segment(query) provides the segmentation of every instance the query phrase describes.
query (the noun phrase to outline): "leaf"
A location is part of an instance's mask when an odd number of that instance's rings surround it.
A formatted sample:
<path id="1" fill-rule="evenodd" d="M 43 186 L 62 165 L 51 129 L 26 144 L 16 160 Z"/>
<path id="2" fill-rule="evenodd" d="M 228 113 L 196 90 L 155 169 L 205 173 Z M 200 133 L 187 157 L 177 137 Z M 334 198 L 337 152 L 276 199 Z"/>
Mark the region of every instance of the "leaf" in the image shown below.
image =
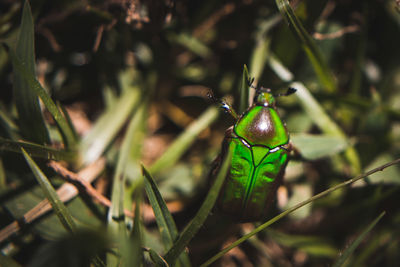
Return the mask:
<path id="1" fill-rule="evenodd" d="M 28 154 L 32 157 L 36 157 L 51 160 L 72 160 L 76 157 L 76 153 L 71 151 L 62 150 L 58 150 L 51 147 L 36 144 L 27 142 L 14 141 L 6 139 L 0 137 L 0 150 L 21 153 L 21 148 L 24 148 Z"/>
<path id="2" fill-rule="evenodd" d="M 382 212 L 374 221 L 370 223 L 367 227 L 341 255 L 337 260 L 333 266 L 334 267 L 338 267 L 343 266 L 343 265 L 349 257 L 360 244 L 365 238 L 368 233 L 372 230 L 379 221 L 385 214 L 385 212 Z"/>
<path id="3" fill-rule="evenodd" d="M 243 70 L 242 79 L 239 90 L 240 94 L 240 101 L 239 110 L 239 114 L 241 114 L 246 110 L 250 103 L 249 95 L 249 91 L 250 89 L 248 85 L 249 79 L 250 79 L 247 67 L 248 66 L 244 65 Z"/>
<path id="4" fill-rule="evenodd" d="M 18 115 L 18 123 L 22 134 L 26 139 L 40 144 L 49 143 L 49 137 L 43 118 L 39 104 L 38 95 L 31 88 L 31 84 L 18 69 L 14 60 L 13 59 L 14 75 L 14 94 Z M 18 57 L 26 70 L 26 72 L 33 76 L 35 75 L 35 63 L 34 40 L 34 25 L 30 7 L 29 1 L 25 1 L 18 40 L 16 47 L 15 57 Z"/>
<path id="5" fill-rule="evenodd" d="M 144 166 L 142 164 L 142 170 L 144 178 L 145 185 L 145 189 L 150 203 L 153 209 L 154 214 L 164 245 L 165 249 L 170 249 L 178 236 L 178 232 L 174 221 L 172 216 L 167 207 L 165 202 L 160 193 L 154 180 Z M 190 266 L 190 261 L 188 257 L 187 253 L 183 253 L 179 258 L 181 266 Z"/>
<path id="6" fill-rule="evenodd" d="M 140 213 L 141 215 L 140 208 L 141 204 L 142 192 L 139 192 L 136 197 L 135 206 L 135 210 L 134 225 L 131 237 L 131 241 L 128 247 L 130 249 L 125 252 L 128 259 L 126 266 L 128 267 L 133 266 L 142 266 L 143 261 L 144 257 L 142 247 L 143 240 L 142 239 L 142 225 L 141 218 Z M 141 185 L 140 191 L 143 189 Z"/>
<path id="7" fill-rule="evenodd" d="M 104 151 L 110 144 L 114 140 L 116 135 L 121 129 L 140 99 L 140 93 L 138 88 L 130 88 L 133 90 L 128 90 L 122 94 L 115 104 L 98 119 L 91 130 L 83 139 L 81 143 L 81 148 L 84 162 L 89 163 L 93 162 L 101 156 Z"/>
<path id="8" fill-rule="evenodd" d="M 22 147 L 21 149 L 24 156 L 34 175 L 41 187 L 44 193 L 51 204 L 60 221 L 66 230 L 70 232 L 76 232 L 76 227 L 74 222 L 72 216 L 64 204 L 60 199 L 57 194 L 57 193 L 51 184 L 48 179 L 28 154 Z"/>
<path id="9" fill-rule="evenodd" d="M 228 169 L 230 166 L 230 160 L 231 151 L 228 150 L 226 157 L 217 175 L 214 183 L 207 195 L 204 201 L 196 215 L 187 226 L 180 235 L 170 250 L 166 254 L 164 258 L 170 265 L 174 265 L 175 262 L 184 249 L 199 230 L 201 228 L 209 214 L 215 203 L 226 176 Z"/>
<path id="10" fill-rule="evenodd" d="M 56 105 L 47 93 L 46 91 L 37 80 L 34 75 L 29 72 L 24 65 L 18 58 L 14 52 L 10 48 L 9 53 L 15 70 L 25 82 L 29 85 L 29 89 L 37 95 L 43 102 L 46 107 L 53 117 L 57 124 L 60 128 L 65 144 L 69 147 L 74 148 L 76 142 L 74 132 L 71 128 L 69 124 Z"/>
<path id="11" fill-rule="evenodd" d="M 313 39 L 307 32 L 300 21 L 298 19 L 290 5 L 288 0 L 275 0 L 279 10 L 284 18 L 285 18 L 296 37 L 300 40 L 304 50 L 310 61 L 321 83 L 327 91 L 332 92 L 336 91 L 337 87 L 335 79 L 326 62 L 321 52 Z"/>
<path id="12" fill-rule="evenodd" d="M 168 148 L 164 153 L 150 168 L 150 172 L 154 174 L 173 165 L 182 155 L 188 148 L 193 141 L 197 138 L 200 133 L 214 121 L 215 121 L 219 114 L 218 108 L 214 106 L 211 106 L 195 121 L 189 125 L 189 126 Z"/>
<path id="13" fill-rule="evenodd" d="M 153 249 L 149 248 L 148 250 L 147 248 L 148 254 L 149 252 L 150 257 L 155 265 L 155 266 L 160 267 L 167 267 L 169 266 L 167 262 L 155 251 Z"/>
<path id="14" fill-rule="evenodd" d="M 300 152 L 302 156 L 306 159 L 311 160 L 315 160 L 321 158 L 330 156 L 338 153 L 346 149 L 349 145 L 347 141 L 343 138 L 338 136 L 328 135 L 322 135 L 300 134 L 291 134 L 291 140 L 295 146 Z"/>

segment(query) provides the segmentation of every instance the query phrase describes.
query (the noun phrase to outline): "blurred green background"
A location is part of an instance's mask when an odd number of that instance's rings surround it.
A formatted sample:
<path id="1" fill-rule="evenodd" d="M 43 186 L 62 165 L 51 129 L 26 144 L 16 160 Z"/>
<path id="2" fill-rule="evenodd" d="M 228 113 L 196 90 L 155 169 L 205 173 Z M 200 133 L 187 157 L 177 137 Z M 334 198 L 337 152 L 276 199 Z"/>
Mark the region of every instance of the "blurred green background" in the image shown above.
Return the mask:
<path id="1" fill-rule="evenodd" d="M 207 96 L 210 91 L 242 111 L 249 99 L 242 95 L 244 64 L 257 85 L 267 87 L 281 94 L 291 85 L 298 90 L 296 94 L 278 99 L 278 109 L 300 154 L 290 162 L 269 219 L 291 206 L 363 172 L 398 158 L 400 154 L 400 8 L 398 0 L 291 1 L 289 9 L 286 1 L 218 1 L 140 0 L 56 1 L 34 0 L 30 2 L 32 17 L 22 18 L 24 3 L 20 1 L 2 0 L 0 4 L 0 184 L 0 233 L 1 249 L 0 266 L 87 266 L 94 254 L 100 255 L 93 264 L 136 266 L 140 262 L 146 266 L 159 263 L 151 254 L 164 255 L 169 250 L 157 226 L 155 216 L 144 192 L 140 163 L 149 168 L 172 215 L 180 233 L 198 211 L 212 183 L 207 176 L 213 161 L 219 153 L 225 130 L 235 122 Z M 396 266 L 400 260 L 400 196 L 400 168 L 393 166 L 300 209 L 225 254 L 215 266 L 328 266 Z M 110 210 L 83 190 L 69 198 L 66 205 L 78 230 L 75 235 L 68 235 L 59 219 L 68 215 L 61 209 L 61 218 L 51 212 L 37 218 L 28 214 L 46 195 L 35 179 L 34 167 L 27 165 L 20 147 L 24 147 L 57 190 L 64 182 L 46 163 L 48 159 L 63 160 L 65 167 L 76 173 L 95 163 L 101 163 L 91 181 L 95 189 L 111 201 Z M 193 266 L 198 266 L 220 250 L 209 251 L 215 237 L 211 226 L 202 225 L 202 238 L 196 237 L 189 244 L 188 256 Z M 225 246 L 256 227 L 258 223 L 240 225 L 216 243 Z M 51 98 L 38 104 L 33 82 L 26 73 L 33 74 Z M 141 207 L 141 220 L 114 220 L 126 210 L 134 212 L 133 206 Z M 124 259 L 132 250 L 140 256 Z M 179 265 L 186 266 L 188 258 L 180 258 Z M 375 226 L 374 221 L 384 210 L 385 214 Z M 52 99 L 58 108 L 49 108 Z M 58 111 L 64 119 L 57 119 Z M 21 62 L 15 59 L 13 50 Z"/>

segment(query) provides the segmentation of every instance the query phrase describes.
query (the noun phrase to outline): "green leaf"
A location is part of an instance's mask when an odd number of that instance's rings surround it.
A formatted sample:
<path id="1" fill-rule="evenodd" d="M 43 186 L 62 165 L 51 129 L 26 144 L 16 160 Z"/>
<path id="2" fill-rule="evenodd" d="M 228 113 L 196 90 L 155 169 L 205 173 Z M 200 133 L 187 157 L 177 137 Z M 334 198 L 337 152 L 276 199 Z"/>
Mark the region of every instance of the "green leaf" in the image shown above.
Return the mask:
<path id="1" fill-rule="evenodd" d="M 155 251 L 152 249 L 150 248 L 145 250 L 149 251 L 148 252 L 150 256 L 150 257 L 155 265 L 155 266 L 160 267 L 167 267 L 169 266 L 167 262 Z"/>
<path id="2" fill-rule="evenodd" d="M 249 75 L 248 70 L 246 65 L 244 65 L 243 70 L 242 78 L 239 90 L 240 94 L 240 101 L 239 110 L 239 114 L 241 114 L 246 110 L 250 103 L 249 95 L 249 91 L 250 89 L 248 85 L 249 79 Z"/>
<path id="3" fill-rule="evenodd" d="M 338 267 L 343 266 L 343 265 L 349 257 L 360 244 L 365 238 L 368 233 L 372 230 L 379 221 L 385 214 L 385 212 L 382 212 L 374 221 L 370 223 L 367 227 L 341 255 L 337 260 L 333 266 L 334 267 Z"/>
<path id="4" fill-rule="evenodd" d="M 180 235 L 170 250 L 166 254 L 164 258 L 170 265 L 174 265 L 175 262 L 184 249 L 195 235 L 200 229 L 204 223 L 215 203 L 226 176 L 228 169 L 230 166 L 230 157 L 231 151 L 228 151 L 225 159 L 217 175 L 214 183 L 207 195 L 207 196 L 196 215 L 187 226 Z"/>
<path id="5" fill-rule="evenodd" d="M 115 104 L 98 119 L 91 130 L 83 139 L 81 143 L 81 148 L 83 155 L 83 159 L 85 163 L 89 163 L 93 162 L 101 156 L 104 151 L 110 144 L 114 140 L 116 135 L 121 129 L 140 99 L 140 91 L 136 88 L 132 88 L 132 90 L 128 90 L 123 93 Z"/>
<path id="6" fill-rule="evenodd" d="M 31 86 L 22 73 L 17 68 L 13 59 L 14 75 L 14 94 L 18 115 L 18 122 L 22 134 L 26 139 L 40 144 L 49 143 L 49 137 L 40 108 L 38 97 L 34 90 L 31 89 Z M 18 57 L 28 73 L 33 76 L 35 75 L 34 28 L 33 20 L 29 3 L 29 1 L 25 1 L 18 40 L 15 51 L 17 57 Z"/>
<path id="7" fill-rule="evenodd" d="M 291 134 L 290 138 L 295 146 L 300 152 L 302 156 L 306 159 L 311 160 L 315 160 L 323 157 L 327 157 L 338 153 L 346 149 L 349 145 L 347 141 L 343 138 L 338 136 L 328 135 L 322 135 L 300 134 Z"/>
<path id="8" fill-rule="evenodd" d="M 258 40 L 254 49 L 251 57 L 250 70 L 251 75 L 255 78 L 255 81 L 258 81 L 261 77 L 262 74 L 270 52 L 270 39 L 266 38 L 263 38 Z"/>
<path id="9" fill-rule="evenodd" d="M 293 82 L 290 86 L 297 89 L 296 94 L 300 104 L 304 110 L 313 121 L 324 133 L 338 138 L 347 139 L 345 134 L 342 130 L 328 115 L 323 108 L 304 85 L 299 82 Z M 350 162 L 353 173 L 359 173 L 361 169 L 360 161 L 358 155 L 356 151 L 353 147 L 349 146 L 345 153 L 346 159 Z"/>
<path id="10" fill-rule="evenodd" d="M 283 17 L 285 18 L 296 37 L 300 40 L 304 50 L 310 61 L 321 83 L 327 91 L 332 92 L 336 91 L 337 87 L 335 79 L 326 62 L 321 52 L 313 39 L 307 32 L 300 21 L 298 19 L 290 5 L 288 0 L 276 0 L 276 3 Z"/>
<path id="11" fill-rule="evenodd" d="M 67 160 L 71 161 L 76 157 L 76 153 L 71 151 L 62 150 L 58 150 L 51 147 L 39 145 L 37 144 L 26 142 L 14 141 L 6 139 L 0 137 L 0 151 L 9 151 L 19 153 L 21 153 L 21 148 L 24 148 L 28 154 L 32 157 L 36 157 L 51 160 Z"/>
<path id="12" fill-rule="evenodd" d="M 138 139 L 136 134 L 140 131 L 139 127 L 143 120 L 143 115 L 147 105 L 145 101 L 138 109 L 135 114 L 129 125 L 119 152 L 116 170 L 114 174 L 112 191 L 111 196 L 111 206 L 108 214 L 108 226 L 111 230 L 111 232 L 117 236 L 119 245 L 116 249 L 117 254 L 122 253 L 123 262 L 126 264 L 126 260 L 132 259 L 129 251 L 128 253 L 125 248 L 130 247 L 128 242 L 127 227 L 125 220 L 125 215 L 124 213 L 125 207 L 131 207 L 130 203 L 125 203 L 125 199 L 130 202 L 130 198 L 126 198 L 126 185 L 125 187 L 127 173 L 126 172 L 127 165 L 132 154 L 136 154 L 137 144 L 142 142 L 137 142 L 140 138 Z M 116 264 L 112 255 L 108 256 L 108 264 L 111 265 Z M 137 190 L 137 187 L 133 188 Z"/>
<path id="13" fill-rule="evenodd" d="M 211 106 L 195 121 L 189 125 L 189 126 L 168 148 L 164 153 L 150 168 L 150 172 L 154 174 L 175 164 L 182 155 L 188 148 L 193 141 L 197 138 L 200 133 L 214 121 L 215 121 L 219 114 L 218 108 L 214 106 Z"/>
<path id="14" fill-rule="evenodd" d="M 22 62 L 18 58 L 11 48 L 9 52 L 13 65 L 15 72 L 20 75 L 21 79 L 25 81 L 29 87 L 29 91 L 30 90 L 40 97 L 46 107 L 51 114 L 59 127 L 65 143 L 68 147 L 73 148 L 75 147 L 76 143 L 74 132 L 71 128 L 69 124 L 56 105 L 47 93 L 46 91 L 37 80 L 34 75 L 30 73 Z"/>
<path id="15" fill-rule="evenodd" d="M 163 241 L 165 249 L 170 249 L 178 236 L 178 232 L 174 221 L 172 216 L 167 207 L 165 202 L 160 193 L 154 180 L 144 166 L 142 164 L 142 170 L 144 177 L 145 184 L 145 188 L 148 198 L 153 210 L 156 220 Z M 183 253 L 179 258 L 180 263 L 181 261 L 181 266 L 190 266 L 190 261 L 188 257 L 187 253 Z"/>
<path id="16" fill-rule="evenodd" d="M 126 256 L 128 260 L 125 265 L 126 267 L 135 266 L 142 266 L 143 261 L 144 257 L 142 247 L 143 238 L 142 237 L 142 225 L 141 218 L 140 214 L 141 214 L 140 210 L 142 194 L 141 190 L 144 188 L 140 187 L 140 192 L 137 194 L 135 204 L 135 209 L 134 226 L 132 232 L 130 245 L 128 246 L 129 250 L 125 251 Z"/>
<path id="17" fill-rule="evenodd" d="M 41 187 L 44 193 L 52 206 L 60 221 L 66 230 L 70 232 L 76 232 L 76 227 L 74 222 L 72 216 L 64 204 L 59 198 L 56 191 L 51 184 L 48 179 L 32 159 L 25 150 L 21 148 L 24 156 L 34 175 Z"/>

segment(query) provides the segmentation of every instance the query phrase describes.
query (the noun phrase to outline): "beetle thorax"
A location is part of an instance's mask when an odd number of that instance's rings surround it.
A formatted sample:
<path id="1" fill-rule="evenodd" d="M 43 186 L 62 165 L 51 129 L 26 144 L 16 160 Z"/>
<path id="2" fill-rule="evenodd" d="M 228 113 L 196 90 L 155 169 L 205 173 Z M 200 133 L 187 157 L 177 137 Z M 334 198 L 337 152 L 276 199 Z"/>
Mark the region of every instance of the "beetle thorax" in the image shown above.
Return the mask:
<path id="1" fill-rule="evenodd" d="M 260 106 L 258 105 L 253 105 L 239 120 L 236 124 L 234 128 L 236 135 L 244 140 L 251 145 L 262 145 L 272 149 L 280 145 L 285 145 L 288 141 L 288 135 L 287 131 L 275 109 L 271 107 Z"/>

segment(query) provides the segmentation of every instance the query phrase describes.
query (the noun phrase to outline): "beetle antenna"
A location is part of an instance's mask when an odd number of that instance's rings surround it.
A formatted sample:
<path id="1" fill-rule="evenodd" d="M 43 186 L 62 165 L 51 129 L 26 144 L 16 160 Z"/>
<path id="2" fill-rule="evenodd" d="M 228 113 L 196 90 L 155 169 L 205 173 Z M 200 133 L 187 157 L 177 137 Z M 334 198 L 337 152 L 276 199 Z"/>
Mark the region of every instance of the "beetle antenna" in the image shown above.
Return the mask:
<path id="1" fill-rule="evenodd" d="M 207 92 L 207 94 L 208 98 L 212 100 L 214 102 L 219 104 L 222 109 L 224 109 L 224 111 L 228 113 L 236 120 L 238 119 L 238 115 L 237 114 L 234 110 L 232 106 L 225 101 L 225 100 L 217 98 L 211 90 Z"/>
<path id="2" fill-rule="evenodd" d="M 275 97 L 288 96 L 296 92 L 297 90 L 297 89 L 290 87 L 289 87 L 285 93 L 283 93 L 275 95 L 273 96 Z"/>

